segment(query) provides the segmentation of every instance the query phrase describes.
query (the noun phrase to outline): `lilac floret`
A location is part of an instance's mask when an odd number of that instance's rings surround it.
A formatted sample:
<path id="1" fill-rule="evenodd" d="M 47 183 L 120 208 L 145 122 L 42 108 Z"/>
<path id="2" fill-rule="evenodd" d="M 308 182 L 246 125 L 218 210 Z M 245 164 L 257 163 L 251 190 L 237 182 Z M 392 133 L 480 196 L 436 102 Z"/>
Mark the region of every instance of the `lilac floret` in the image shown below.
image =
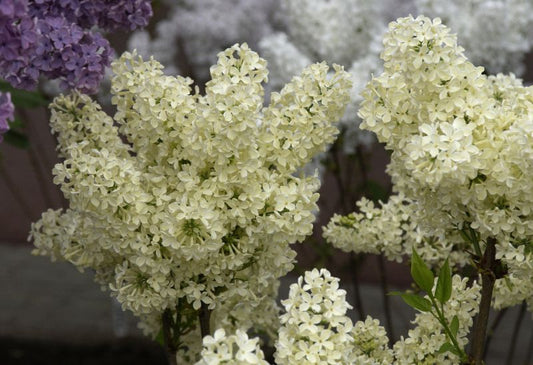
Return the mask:
<path id="1" fill-rule="evenodd" d="M 3 141 L 3 136 L 9 129 L 8 121 L 13 121 L 14 117 L 14 107 L 11 101 L 11 97 L 9 93 L 0 93 L 0 142 Z"/>

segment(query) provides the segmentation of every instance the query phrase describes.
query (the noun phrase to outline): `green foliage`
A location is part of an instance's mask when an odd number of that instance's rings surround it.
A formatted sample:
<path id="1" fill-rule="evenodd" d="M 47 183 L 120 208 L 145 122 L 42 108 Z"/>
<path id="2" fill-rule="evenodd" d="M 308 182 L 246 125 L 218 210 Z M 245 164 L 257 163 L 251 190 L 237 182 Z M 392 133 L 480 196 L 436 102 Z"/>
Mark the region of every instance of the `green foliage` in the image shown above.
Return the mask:
<path id="1" fill-rule="evenodd" d="M 445 342 L 439 349 L 437 352 L 438 353 L 444 353 L 448 351 L 458 356 L 461 356 L 461 353 L 456 349 L 454 345 L 449 342 Z"/>
<path id="2" fill-rule="evenodd" d="M 424 297 L 410 293 L 392 292 L 391 295 L 400 295 L 409 306 L 422 312 L 428 312 L 439 321 L 443 328 L 448 340 L 439 349 L 437 353 L 451 352 L 461 358 L 462 360 L 467 358 L 467 356 L 462 348 L 458 345 L 457 339 L 457 335 L 459 327 L 459 320 L 456 314 L 449 323 L 444 312 L 444 305 L 451 298 L 452 290 L 452 274 L 448 259 L 447 258 L 441 269 L 437 278 L 437 283 L 433 291 L 433 285 L 435 281 L 435 277 L 433 273 L 427 265 L 423 261 L 413 248 L 411 262 L 411 274 L 416 284 L 427 293 L 427 297 Z"/>
<path id="3" fill-rule="evenodd" d="M 450 270 L 448 259 L 447 259 L 444 264 L 439 273 L 437 284 L 435 291 L 435 296 L 438 301 L 442 304 L 446 303 L 450 299 L 451 295 L 452 287 L 452 281 L 451 268 Z"/>
<path id="4" fill-rule="evenodd" d="M 10 129 L 3 135 L 4 141 L 9 144 L 13 146 L 18 148 L 25 149 L 29 148 L 29 140 L 27 136 L 23 132 L 24 123 L 18 118 L 15 118 L 15 120 L 9 124 Z"/>
<path id="5" fill-rule="evenodd" d="M 434 282 L 434 276 L 432 272 L 419 256 L 413 248 L 411 263 L 411 273 L 412 277 L 417 285 L 422 289 L 429 293 L 431 292 Z"/>
<path id="6" fill-rule="evenodd" d="M 432 306 L 431 302 L 427 299 L 414 294 L 406 293 L 402 293 L 404 294 L 401 294 L 402 299 L 410 306 L 423 312 L 428 312 L 431 310 Z"/>
<path id="7" fill-rule="evenodd" d="M 4 81 L 0 81 L 0 91 L 5 92 L 9 92 L 11 95 L 11 99 L 15 107 L 22 108 L 33 108 L 42 106 L 46 106 L 49 104 L 49 100 L 42 94 L 38 92 L 15 89 L 11 85 Z"/>
<path id="8" fill-rule="evenodd" d="M 29 141 L 26 135 L 18 131 L 11 129 L 6 132 L 3 136 L 5 142 L 9 144 L 22 149 L 26 149 L 29 148 Z"/>

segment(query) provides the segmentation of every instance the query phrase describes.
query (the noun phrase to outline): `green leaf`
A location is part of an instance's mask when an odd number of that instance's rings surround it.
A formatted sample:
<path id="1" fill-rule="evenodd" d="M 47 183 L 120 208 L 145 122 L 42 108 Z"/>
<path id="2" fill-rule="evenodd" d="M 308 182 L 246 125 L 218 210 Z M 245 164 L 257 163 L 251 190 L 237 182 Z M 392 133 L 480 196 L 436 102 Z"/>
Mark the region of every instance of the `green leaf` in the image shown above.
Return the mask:
<path id="1" fill-rule="evenodd" d="M 455 336 L 456 338 L 459 327 L 459 321 L 457 315 L 455 315 L 452 319 L 452 320 L 449 327 L 454 338 Z"/>
<path id="2" fill-rule="evenodd" d="M 459 232 L 464 241 L 468 243 L 471 243 L 471 239 L 462 228 L 460 231 L 459 229 Z"/>
<path id="3" fill-rule="evenodd" d="M 430 295 L 433 286 L 434 280 L 434 276 L 431 270 L 429 269 L 416 252 L 417 250 L 413 249 L 411 261 L 411 274 L 414 280 L 419 287 L 424 290 Z"/>
<path id="4" fill-rule="evenodd" d="M 29 141 L 27 137 L 23 134 L 17 131 L 13 130 L 8 130 L 3 136 L 5 142 L 16 147 L 23 149 L 27 149 L 29 146 Z"/>
<path id="5" fill-rule="evenodd" d="M 440 349 L 436 352 L 440 354 L 448 351 L 458 356 L 461 356 L 459 352 L 451 343 L 447 342 L 446 342 L 439 348 Z"/>
<path id="6" fill-rule="evenodd" d="M 165 346 L 164 339 L 163 329 L 161 328 L 156 337 L 155 340 L 158 343 L 162 346 Z"/>
<path id="7" fill-rule="evenodd" d="M 406 293 L 402 294 L 401 295 L 402 299 L 410 306 L 423 312 L 427 312 L 431 310 L 432 306 L 430 301 L 425 298 L 421 297 L 417 295 Z"/>
<path id="8" fill-rule="evenodd" d="M 48 101 L 40 92 L 27 91 L 14 88 L 8 83 L 4 81 L 0 81 L 0 91 L 9 92 L 11 95 L 11 99 L 13 103 L 16 107 L 31 108 L 48 105 Z"/>
<path id="9" fill-rule="evenodd" d="M 435 291 L 435 296 L 440 303 L 443 304 L 447 302 L 450 299 L 452 290 L 452 281 L 451 268 L 450 270 L 448 259 L 446 260 L 439 273 L 439 274 Z"/>

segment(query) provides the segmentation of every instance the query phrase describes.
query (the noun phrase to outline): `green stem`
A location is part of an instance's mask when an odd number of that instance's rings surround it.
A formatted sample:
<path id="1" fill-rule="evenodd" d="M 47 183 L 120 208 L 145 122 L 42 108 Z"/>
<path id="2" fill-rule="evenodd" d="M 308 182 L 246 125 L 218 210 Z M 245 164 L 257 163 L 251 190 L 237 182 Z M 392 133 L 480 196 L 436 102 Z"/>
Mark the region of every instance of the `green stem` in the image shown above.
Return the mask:
<path id="1" fill-rule="evenodd" d="M 467 358 L 467 356 L 463 349 L 459 345 L 455 336 L 453 336 L 449 328 L 448 323 L 444 315 L 444 309 L 439 310 L 438 304 L 432 294 L 428 293 L 431 302 L 437 313 L 437 315 L 431 312 L 435 317 L 442 325 L 447 336 L 450 340 L 455 348 L 460 353 L 461 361 L 465 361 Z"/>

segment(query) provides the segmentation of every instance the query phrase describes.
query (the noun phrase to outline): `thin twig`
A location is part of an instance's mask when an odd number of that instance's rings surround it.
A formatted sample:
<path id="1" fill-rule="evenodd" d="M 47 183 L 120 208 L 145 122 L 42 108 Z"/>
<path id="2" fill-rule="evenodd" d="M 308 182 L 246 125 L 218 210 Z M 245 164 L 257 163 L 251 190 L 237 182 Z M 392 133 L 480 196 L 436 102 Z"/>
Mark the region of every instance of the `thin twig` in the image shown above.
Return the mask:
<path id="1" fill-rule="evenodd" d="M 27 151 L 30 163 L 36 175 L 38 181 L 38 185 L 45 202 L 47 208 L 54 207 L 53 199 L 50 194 L 47 188 L 51 180 L 51 175 L 47 177 L 44 175 L 47 173 L 42 170 L 46 170 L 42 165 L 42 161 L 39 159 L 45 157 L 44 149 L 40 143 L 32 139 L 29 144 Z M 39 137 L 33 132 L 35 132 L 29 117 L 27 113 L 23 108 L 19 108 L 17 112 L 22 119 L 25 120 L 24 127 L 29 139 L 33 133 L 33 137 Z M 41 151 L 36 151 L 35 147 L 41 148 Z M 33 138 L 37 140 L 39 138 Z"/>
<path id="2" fill-rule="evenodd" d="M 389 336 L 388 335 L 389 340 L 389 344 L 394 342 L 394 332 L 392 322 L 392 317 L 391 312 L 390 301 L 388 293 L 388 285 L 386 271 L 385 263 L 383 255 L 379 255 L 378 261 L 379 265 L 380 276 L 381 288 L 382 292 L 383 304 L 385 312 L 385 316 L 387 329 Z"/>
<path id="3" fill-rule="evenodd" d="M 532 329 L 530 338 L 528 346 L 526 347 L 528 350 L 524 359 L 524 361 L 522 365 L 531 365 L 531 363 L 530 361 L 533 355 L 533 326 L 530 328 Z"/>
<path id="4" fill-rule="evenodd" d="M 496 330 L 504 316 L 507 312 L 508 308 L 506 307 L 499 311 L 490 328 L 488 331 L 486 340 L 485 344 L 485 348 L 483 358 L 486 358 L 487 353 L 494 334 Z"/>
<path id="5" fill-rule="evenodd" d="M 173 340 L 174 337 L 172 333 L 173 323 L 172 313 L 170 309 L 166 309 L 163 313 L 162 317 L 163 333 L 163 337 L 169 365 L 177 365 L 176 353 L 177 351 L 176 345 Z"/>
<path id="6" fill-rule="evenodd" d="M 346 196 L 347 192 L 342 176 L 341 163 L 339 155 L 339 143 L 337 142 L 333 144 L 330 150 L 330 155 L 332 156 L 335 167 L 333 174 L 338 187 L 341 204 L 342 213 L 347 215 L 353 209 L 350 206 L 351 198 Z M 353 251 L 350 255 L 350 260 L 351 276 L 354 287 L 355 303 L 359 319 L 364 320 L 365 316 L 359 282 L 358 277 L 359 263 L 362 255 L 356 255 Z"/>
<path id="7" fill-rule="evenodd" d="M 40 189 L 43 196 L 46 204 L 46 208 L 54 207 L 55 206 L 47 188 L 46 187 L 49 183 L 50 180 L 46 179 L 43 172 L 36 153 L 30 142 L 30 145 L 27 150 L 29 158 L 30 163 L 37 177 L 39 189 Z"/>
<path id="8" fill-rule="evenodd" d="M 368 180 L 368 175 L 366 166 L 365 162 L 363 158 L 363 149 L 361 145 L 357 145 L 356 152 L 358 163 L 360 169 L 361 175 L 363 182 L 363 187 L 367 188 Z"/>
<path id="9" fill-rule="evenodd" d="M 361 255 L 356 255 L 353 251 L 350 255 L 350 260 L 353 266 L 352 273 L 352 280 L 354 285 L 355 303 L 356 308 L 359 315 L 359 320 L 364 320 L 365 316 L 365 312 L 364 310 L 362 298 L 358 277 L 358 268 L 357 270 L 358 265 L 361 260 Z"/>
<path id="10" fill-rule="evenodd" d="M 32 211 L 30 207 L 26 202 L 23 195 L 20 191 L 17 184 L 13 180 L 9 174 L 8 174 L 3 160 L 0 155 L 0 176 L 13 197 L 20 206 L 25 216 L 31 220 L 33 219 Z"/>
<path id="11" fill-rule="evenodd" d="M 515 349 L 518 336 L 526 308 L 526 303 L 527 302 L 523 301 L 517 318 L 515 323 L 508 353 L 506 361 L 506 365 L 510 365 L 512 364 L 512 360 L 514 356 Z"/>
<path id="12" fill-rule="evenodd" d="M 341 204 L 342 214 L 346 214 L 350 213 L 353 208 L 351 206 L 351 197 L 348 197 L 346 186 L 344 182 L 343 177 L 341 166 L 341 163 L 339 155 L 339 145 L 336 141 L 332 146 L 330 150 L 330 155 L 332 156 L 335 167 L 333 173 L 338 189 L 339 193 L 339 197 Z"/>
<path id="13" fill-rule="evenodd" d="M 199 311 L 199 314 L 200 326 L 202 338 L 211 334 L 210 329 L 210 320 L 211 312 L 208 308 L 207 304 L 203 303 L 202 301 L 201 307 Z"/>
<path id="14" fill-rule="evenodd" d="M 38 137 L 30 142 L 36 146 L 38 154 L 42 160 L 45 166 L 53 166 L 54 162 L 48 158 L 47 150 L 43 144 L 41 139 L 39 138 L 38 133 L 36 129 L 31 120 L 31 118 L 28 114 L 26 109 L 22 108 L 18 108 L 17 111 L 21 117 L 25 122 L 23 125 L 25 130 L 27 131 L 28 137 L 33 136 Z M 43 108 L 45 111 L 46 116 L 46 120 L 49 120 L 50 118 L 47 108 Z"/>

